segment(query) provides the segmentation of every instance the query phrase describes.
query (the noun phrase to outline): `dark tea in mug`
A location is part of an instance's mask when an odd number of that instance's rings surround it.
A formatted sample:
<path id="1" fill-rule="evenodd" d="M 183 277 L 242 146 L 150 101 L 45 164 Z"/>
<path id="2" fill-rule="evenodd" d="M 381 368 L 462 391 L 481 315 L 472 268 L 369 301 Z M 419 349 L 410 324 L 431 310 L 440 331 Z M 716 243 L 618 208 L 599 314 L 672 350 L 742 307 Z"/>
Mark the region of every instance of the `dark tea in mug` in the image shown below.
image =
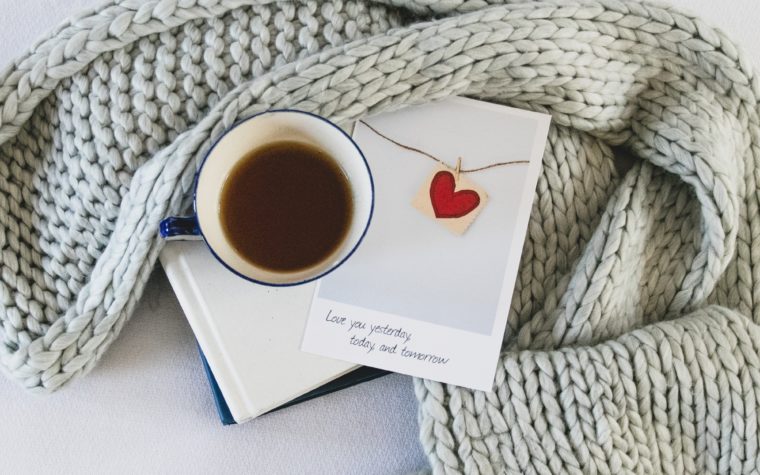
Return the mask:
<path id="1" fill-rule="evenodd" d="M 316 266 L 330 257 L 345 239 L 351 226 L 353 203 L 351 189 L 346 176 L 338 164 L 324 151 L 306 143 L 293 141 L 279 141 L 255 149 L 236 164 L 227 177 L 220 196 L 219 210 L 222 229 L 229 243 L 241 257 L 257 267 L 276 272 L 296 272 Z"/>

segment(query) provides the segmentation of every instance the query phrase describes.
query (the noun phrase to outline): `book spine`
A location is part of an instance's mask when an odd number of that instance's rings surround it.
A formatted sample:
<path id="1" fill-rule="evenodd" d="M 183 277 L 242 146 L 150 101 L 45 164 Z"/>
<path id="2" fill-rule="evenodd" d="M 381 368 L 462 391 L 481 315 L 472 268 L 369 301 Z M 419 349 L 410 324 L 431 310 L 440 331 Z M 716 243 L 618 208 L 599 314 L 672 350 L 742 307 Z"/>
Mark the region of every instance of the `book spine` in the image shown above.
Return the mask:
<path id="1" fill-rule="evenodd" d="M 235 421 L 240 422 L 256 415 L 252 413 L 245 403 L 241 392 L 237 386 L 235 375 L 231 374 L 223 364 L 227 359 L 226 355 L 216 336 L 206 302 L 200 297 L 202 293 L 198 291 L 198 285 L 193 278 L 182 253 L 182 248 L 185 243 L 177 242 L 167 244 L 160 254 L 159 259 L 199 345 L 203 352 L 224 398 Z"/>

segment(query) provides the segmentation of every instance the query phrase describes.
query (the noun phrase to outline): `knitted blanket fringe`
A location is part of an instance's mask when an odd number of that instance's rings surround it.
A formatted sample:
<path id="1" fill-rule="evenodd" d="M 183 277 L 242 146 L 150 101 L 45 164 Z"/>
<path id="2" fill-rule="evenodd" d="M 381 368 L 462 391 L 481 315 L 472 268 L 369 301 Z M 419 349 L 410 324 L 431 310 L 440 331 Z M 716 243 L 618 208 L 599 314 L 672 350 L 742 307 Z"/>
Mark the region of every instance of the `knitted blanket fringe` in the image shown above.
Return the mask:
<path id="1" fill-rule="evenodd" d="M 436 473 L 755 473 L 760 471 L 758 443 L 760 392 L 760 224 L 757 182 L 760 172 L 759 82 L 748 62 L 729 38 L 700 19 L 663 5 L 609 0 L 528 2 L 488 0 L 284 1 L 248 0 L 123 0 L 71 19 L 0 75 L 0 368 L 32 391 L 51 391 L 91 369 L 131 315 L 162 246 L 156 232 L 159 220 L 187 208 L 195 167 L 211 142 L 240 117 L 274 107 L 292 107 L 324 115 L 345 125 L 366 115 L 459 94 L 550 113 L 553 120 L 493 391 L 481 392 L 415 379 L 422 444 Z M 623 173 L 614 164 L 623 154 L 634 164 Z"/>

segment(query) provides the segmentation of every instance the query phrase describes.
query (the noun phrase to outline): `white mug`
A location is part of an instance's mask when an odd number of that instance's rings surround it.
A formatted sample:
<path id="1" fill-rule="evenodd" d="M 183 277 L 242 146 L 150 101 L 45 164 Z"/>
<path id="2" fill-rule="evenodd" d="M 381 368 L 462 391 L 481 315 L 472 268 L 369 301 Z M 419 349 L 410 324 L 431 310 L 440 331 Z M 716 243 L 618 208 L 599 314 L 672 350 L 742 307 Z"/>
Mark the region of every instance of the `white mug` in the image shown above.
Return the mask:
<path id="1" fill-rule="evenodd" d="M 160 223 L 160 235 L 166 239 L 202 239 L 216 258 L 231 271 L 243 278 L 261 284 L 275 286 L 298 285 L 320 278 L 337 268 L 351 256 L 361 242 L 369 227 L 374 205 L 374 187 L 371 173 L 365 157 L 352 138 L 336 125 L 322 117 L 302 111 L 284 109 L 264 112 L 242 120 L 225 132 L 209 150 L 196 175 L 194 198 L 194 215 L 183 217 L 168 217 Z M 297 141 L 311 145 L 327 153 L 341 168 L 348 180 L 353 200 L 353 212 L 348 231 L 341 245 L 327 258 L 311 267 L 290 272 L 279 272 L 256 266 L 238 253 L 226 238 L 220 216 L 220 201 L 225 181 L 236 164 L 253 150 L 277 141 Z"/>

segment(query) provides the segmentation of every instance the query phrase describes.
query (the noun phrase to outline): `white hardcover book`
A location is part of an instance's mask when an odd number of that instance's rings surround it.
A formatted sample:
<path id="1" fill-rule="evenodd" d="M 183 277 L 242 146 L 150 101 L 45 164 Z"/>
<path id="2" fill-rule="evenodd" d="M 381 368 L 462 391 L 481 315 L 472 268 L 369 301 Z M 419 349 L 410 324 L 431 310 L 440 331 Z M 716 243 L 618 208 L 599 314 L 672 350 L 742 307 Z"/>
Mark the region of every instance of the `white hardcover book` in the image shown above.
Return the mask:
<path id="1" fill-rule="evenodd" d="M 235 275 L 218 262 L 201 241 L 173 241 L 167 242 L 160 256 L 160 260 L 235 422 L 243 422 L 276 408 L 355 369 L 358 365 L 302 352 L 299 348 L 316 284 L 308 284 L 292 287 L 268 287 L 249 282 Z"/>

